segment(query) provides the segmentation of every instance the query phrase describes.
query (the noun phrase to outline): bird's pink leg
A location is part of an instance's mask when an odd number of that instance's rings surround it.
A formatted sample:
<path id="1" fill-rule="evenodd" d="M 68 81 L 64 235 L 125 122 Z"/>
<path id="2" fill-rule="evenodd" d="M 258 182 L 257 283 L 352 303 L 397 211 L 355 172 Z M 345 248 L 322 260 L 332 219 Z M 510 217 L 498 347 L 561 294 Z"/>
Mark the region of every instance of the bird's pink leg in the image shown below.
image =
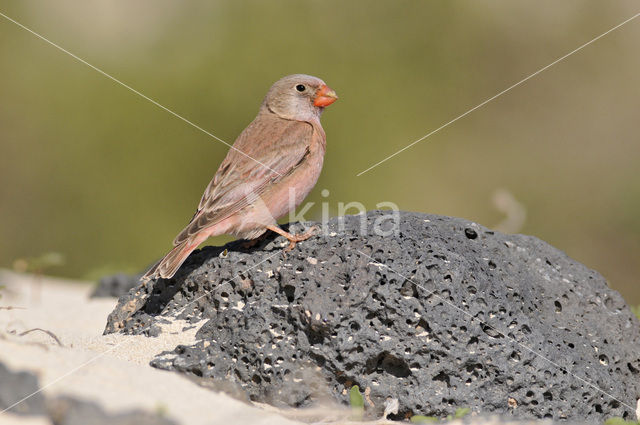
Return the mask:
<path id="1" fill-rule="evenodd" d="M 317 226 L 313 226 L 311 229 L 304 233 L 300 234 L 292 234 L 283 230 L 279 226 L 275 225 L 270 225 L 266 228 L 284 237 L 289 240 L 289 244 L 284 250 L 284 252 L 288 252 L 292 250 L 295 246 L 297 242 L 303 241 L 308 239 L 313 236 L 318 229 Z"/>

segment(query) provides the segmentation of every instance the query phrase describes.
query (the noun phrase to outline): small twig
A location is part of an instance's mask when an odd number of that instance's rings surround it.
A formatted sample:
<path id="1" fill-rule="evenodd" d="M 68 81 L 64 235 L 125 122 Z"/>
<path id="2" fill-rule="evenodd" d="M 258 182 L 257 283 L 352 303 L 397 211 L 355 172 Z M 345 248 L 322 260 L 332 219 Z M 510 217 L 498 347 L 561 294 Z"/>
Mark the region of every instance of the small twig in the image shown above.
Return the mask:
<path id="1" fill-rule="evenodd" d="M 0 306 L 0 310 L 25 310 L 28 309 L 23 307 L 5 306 Z"/>
<path id="2" fill-rule="evenodd" d="M 23 336 L 34 331 L 40 331 L 45 333 L 52 337 L 58 344 L 59 346 L 64 347 L 64 346 L 56 335 L 52 332 L 44 329 L 38 328 L 34 328 L 29 330 L 28 330 L 21 333 L 17 336 Z"/>

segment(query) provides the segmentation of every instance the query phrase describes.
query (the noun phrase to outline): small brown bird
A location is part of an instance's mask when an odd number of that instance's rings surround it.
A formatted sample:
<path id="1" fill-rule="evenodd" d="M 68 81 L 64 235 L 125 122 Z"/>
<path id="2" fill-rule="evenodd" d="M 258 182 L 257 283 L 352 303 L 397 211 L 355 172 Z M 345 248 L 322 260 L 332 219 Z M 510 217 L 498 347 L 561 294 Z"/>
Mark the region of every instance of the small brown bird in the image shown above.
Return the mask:
<path id="1" fill-rule="evenodd" d="M 286 250 L 292 249 L 296 243 L 307 239 L 313 235 L 313 230 L 297 235 L 286 232 L 278 226 L 276 220 L 297 207 L 314 187 L 320 174 L 325 153 L 326 137 L 320 122 L 321 111 L 337 99 L 337 94 L 320 79 L 309 75 L 298 74 L 283 77 L 270 88 L 255 119 L 246 127 L 236 140 L 204 192 L 196 212 L 188 225 L 173 241 L 174 248 L 142 277 L 143 282 L 153 279 L 172 277 L 193 250 L 209 237 L 224 234 L 232 234 L 244 239 L 255 239 L 270 229 L 291 241 Z"/>

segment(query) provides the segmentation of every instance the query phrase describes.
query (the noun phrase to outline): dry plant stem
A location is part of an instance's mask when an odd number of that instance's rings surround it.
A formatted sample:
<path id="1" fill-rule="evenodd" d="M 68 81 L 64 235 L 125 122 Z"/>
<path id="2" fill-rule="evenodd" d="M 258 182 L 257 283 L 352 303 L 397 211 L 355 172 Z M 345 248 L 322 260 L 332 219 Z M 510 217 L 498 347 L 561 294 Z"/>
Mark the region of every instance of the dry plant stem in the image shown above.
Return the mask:
<path id="1" fill-rule="evenodd" d="M 294 234 L 287 232 L 276 225 L 270 225 L 266 228 L 286 238 L 290 243 L 284 250 L 285 253 L 291 251 L 295 247 L 296 243 L 306 240 L 315 235 L 315 234 L 318 229 L 316 226 L 313 227 L 308 231 L 301 234 Z"/>
<path id="2" fill-rule="evenodd" d="M 45 333 L 52 337 L 57 343 L 59 346 L 64 347 L 64 346 L 59 339 L 53 332 L 39 328 L 34 328 L 23 332 L 18 335 L 19 336 L 23 336 L 34 331 L 40 331 Z"/>

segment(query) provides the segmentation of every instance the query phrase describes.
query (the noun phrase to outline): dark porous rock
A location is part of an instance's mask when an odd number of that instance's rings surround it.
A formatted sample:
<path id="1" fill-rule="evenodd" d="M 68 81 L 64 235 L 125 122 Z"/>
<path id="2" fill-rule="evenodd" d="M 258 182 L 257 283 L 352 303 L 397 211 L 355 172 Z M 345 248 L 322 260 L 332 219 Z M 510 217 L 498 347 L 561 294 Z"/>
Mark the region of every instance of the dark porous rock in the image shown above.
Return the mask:
<path id="1" fill-rule="evenodd" d="M 38 379 L 34 374 L 24 371 L 12 371 L 6 367 L 3 363 L 0 363 L 0 411 L 10 408 L 6 413 L 29 415 L 40 415 L 45 413 L 45 404 L 43 395 L 39 390 Z"/>
<path id="2" fill-rule="evenodd" d="M 92 298 L 97 297 L 113 297 L 118 298 L 124 295 L 133 288 L 139 285 L 142 274 L 132 275 L 121 273 L 102 277 L 99 281 L 97 286 L 91 295 Z"/>
<path id="3" fill-rule="evenodd" d="M 176 425 L 176 422 L 168 419 L 158 414 L 151 413 L 140 410 L 135 410 L 113 414 L 107 413 L 99 406 L 95 403 L 65 396 L 60 396 L 47 401 L 47 405 L 48 413 L 53 424 L 58 425 L 170 425 Z"/>
<path id="4" fill-rule="evenodd" d="M 243 248 L 237 243 L 218 248 L 210 247 L 194 252 L 173 279 L 151 282 L 124 295 L 109 319 L 106 331 L 161 335 L 159 322 L 180 318 L 200 327 L 195 342 L 158 356 L 151 365 L 215 381 L 225 380 L 242 389 L 250 399 L 276 405 L 305 406 L 327 396 L 347 404 L 349 387 L 357 384 L 365 393 L 367 414 L 379 418 L 389 397 L 399 400 L 398 420 L 412 415 L 445 416 L 460 408 L 524 419 L 543 418 L 595 423 L 614 416 L 632 419 L 640 390 L 640 334 L 638 323 L 618 293 L 610 289 L 603 277 L 533 236 L 503 235 L 462 219 L 403 212 L 394 217 L 390 212 L 374 211 L 364 215 L 332 218 L 321 235 L 298 244 L 290 253 L 282 254 L 282 237 L 265 239 L 253 248 Z M 381 236 L 396 223 L 397 233 Z M 298 223 L 291 228 L 299 232 L 303 227 Z"/>

